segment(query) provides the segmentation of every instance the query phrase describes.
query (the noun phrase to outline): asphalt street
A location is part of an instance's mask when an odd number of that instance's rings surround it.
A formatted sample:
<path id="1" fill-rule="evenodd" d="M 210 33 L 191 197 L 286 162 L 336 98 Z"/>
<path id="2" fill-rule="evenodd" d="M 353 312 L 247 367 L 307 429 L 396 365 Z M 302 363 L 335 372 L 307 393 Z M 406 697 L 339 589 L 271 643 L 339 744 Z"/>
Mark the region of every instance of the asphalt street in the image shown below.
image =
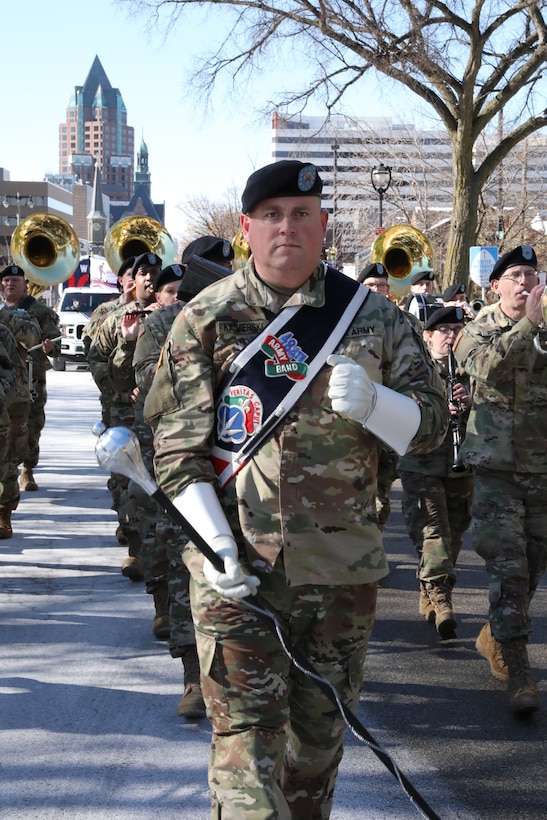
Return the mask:
<path id="1" fill-rule="evenodd" d="M 106 486 L 107 474 L 96 464 L 92 426 L 99 418 L 99 398 L 88 371 L 48 373 L 49 397 L 40 465 L 35 472 L 40 491 L 24 493 L 13 519 L 14 537 L 0 542 L 0 816 L 5 820 L 25 818 L 136 820 L 161 816 L 163 820 L 208 820 L 207 772 L 210 732 L 208 720 L 185 721 L 176 714 L 183 683 L 181 662 L 171 659 L 165 644 L 152 637 L 153 603 L 142 587 L 123 578 L 119 568 L 126 551 L 115 540 L 116 521 Z M 547 587 L 545 578 L 532 604 L 534 631 L 529 649 L 545 710 L 526 723 L 510 715 L 505 687 L 490 676 L 486 662 L 475 653 L 474 642 L 486 616 L 486 579 L 482 564 L 467 543 L 460 557 L 455 602 L 459 620 L 458 639 L 440 643 L 432 626 L 419 619 L 415 560 L 400 513 L 400 487 L 396 485 L 385 541 L 392 572 L 380 588 L 378 613 L 368 654 L 358 718 L 392 758 L 442 820 L 529 820 L 546 817 L 545 771 L 547 727 Z M 349 732 L 337 786 L 332 820 L 410 820 L 421 815 L 374 752 Z"/>

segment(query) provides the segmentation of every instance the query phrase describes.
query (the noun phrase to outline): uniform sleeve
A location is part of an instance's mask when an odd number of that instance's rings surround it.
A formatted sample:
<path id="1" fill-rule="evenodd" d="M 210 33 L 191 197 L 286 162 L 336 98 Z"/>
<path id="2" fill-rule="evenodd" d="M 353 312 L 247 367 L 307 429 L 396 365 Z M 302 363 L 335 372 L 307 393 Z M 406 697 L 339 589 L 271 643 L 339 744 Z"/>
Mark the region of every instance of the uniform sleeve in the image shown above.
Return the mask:
<path id="1" fill-rule="evenodd" d="M 214 402 L 213 341 L 209 334 L 198 331 L 186 313 L 182 312 L 176 318 L 164 346 L 158 368 L 144 406 L 145 419 L 155 430 L 154 448 L 155 452 L 154 462 L 157 480 L 169 497 L 174 498 L 186 485 L 195 481 L 215 481 L 216 477 L 210 459 L 209 439 L 212 429 L 214 414 Z"/>
<path id="2" fill-rule="evenodd" d="M 501 326 L 496 320 L 494 315 L 488 315 L 482 320 L 470 322 L 464 328 L 454 348 L 454 353 L 458 362 L 472 379 L 476 379 L 488 384 L 496 385 L 510 377 L 516 367 L 526 367 L 532 344 L 538 329 L 525 317 L 511 326 L 509 322 Z"/>

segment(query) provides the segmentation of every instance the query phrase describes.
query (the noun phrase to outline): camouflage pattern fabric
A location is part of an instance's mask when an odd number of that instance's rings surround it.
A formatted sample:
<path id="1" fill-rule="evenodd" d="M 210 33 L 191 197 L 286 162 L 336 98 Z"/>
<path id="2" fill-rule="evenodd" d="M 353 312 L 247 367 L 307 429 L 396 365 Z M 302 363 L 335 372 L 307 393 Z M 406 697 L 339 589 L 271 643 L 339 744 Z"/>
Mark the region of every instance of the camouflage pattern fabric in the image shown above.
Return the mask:
<path id="1" fill-rule="evenodd" d="M 19 468 L 28 454 L 28 423 L 31 399 L 28 378 L 27 353 L 28 349 L 41 341 L 41 329 L 37 319 L 21 308 L 10 308 L 5 305 L 0 308 L 0 324 L 8 328 L 16 343 L 16 348 L 11 347 L 11 360 L 13 364 L 14 387 L 10 394 L 7 406 L 9 417 L 9 440 L 0 506 L 11 511 L 17 508 L 20 498 L 20 492 L 18 480 Z"/>
<path id="2" fill-rule="evenodd" d="M 182 560 L 181 553 L 188 539 L 163 511 L 159 511 L 155 518 L 154 545 L 150 558 L 146 562 L 151 564 L 148 572 L 156 579 L 168 561 L 166 573 L 169 596 L 169 617 L 170 629 L 169 646 L 170 654 L 175 658 L 182 657 L 186 648 L 195 645 L 195 633 L 190 605 L 189 580 L 189 572 Z M 148 393 L 166 337 L 175 317 L 184 306 L 184 302 L 178 301 L 169 306 L 154 311 L 145 319 L 137 340 L 133 357 L 133 363 L 140 405 Z M 151 428 L 147 427 L 150 438 L 146 466 L 153 475 L 153 439 Z"/>
<path id="3" fill-rule="evenodd" d="M 473 479 L 471 474 L 461 474 L 456 478 L 449 478 L 433 476 L 401 470 L 400 476 L 403 489 L 402 507 L 408 532 L 419 557 L 417 578 L 424 583 L 447 584 L 453 588 L 456 581 L 456 563 L 462 546 L 463 536 L 470 524 L 473 493 Z"/>
<path id="4" fill-rule="evenodd" d="M 398 458 L 397 454 L 393 451 L 380 446 L 377 475 L 377 493 L 375 501 L 375 509 L 377 516 L 379 529 L 383 531 L 386 525 L 391 509 L 391 492 L 393 483 L 399 476 L 397 465 Z"/>
<path id="5" fill-rule="evenodd" d="M 450 428 L 442 444 L 426 454 L 409 454 L 399 459 L 398 464 L 403 491 L 402 507 L 409 535 L 419 556 L 417 578 L 425 583 L 448 584 L 453 587 L 456 581 L 456 562 L 462 546 L 463 536 L 470 524 L 473 493 L 473 479 L 470 471 L 459 473 L 452 470 L 454 458 L 452 432 Z M 448 375 L 446 358 L 432 358 L 441 378 L 445 384 Z M 460 368 L 457 373 L 458 380 L 470 392 L 469 379 Z M 465 437 L 465 423 L 470 410 L 461 412 L 461 437 Z"/>
<path id="6" fill-rule="evenodd" d="M 92 313 L 89 320 L 83 329 L 81 340 L 84 348 L 84 356 L 88 359 L 89 350 L 95 333 L 102 323 L 105 317 L 111 312 L 122 306 L 121 297 L 117 298 L 119 299 L 101 303 Z M 110 408 L 113 390 L 106 380 L 100 393 L 101 413 L 101 420 L 106 427 L 111 426 Z"/>
<path id="7" fill-rule="evenodd" d="M 531 630 L 529 608 L 536 589 L 547 566 L 546 534 L 547 530 L 547 475 L 535 473 L 511 473 L 475 469 L 475 487 L 471 530 L 475 550 L 484 559 L 488 578 L 491 633 L 499 642 L 530 635 Z"/>
<path id="8" fill-rule="evenodd" d="M 350 708 L 357 702 L 366 650 L 375 610 L 376 582 L 389 572 L 375 513 L 369 512 L 377 491 L 378 441 L 359 425 L 334 413 L 327 395 L 330 370 L 326 365 L 270 438 L 219 495 L 239 546 L 241 564 L 261 577 L 260 594 L 280 616 L 294 641 L 321 673 L 335 685 Z M 213 731 L 209 780 L 212 796 L 212 817 L 234 818 L 259 817 L 293 818 L 329 816 L 345 728 L 342 718 L 311 681 L 293 668 L 274 635 L 242 605 L 218 597 L 203 580 L 201 558 L 189 544 L 183 557 L 191 573 L 191 602 L 202 675 L 202 689 Z M 203 291 L 182 309 L 172 325 L 145 406 L 145 417 L 155 428 L 155 467 L 159 483 L 172 499 L 191 481 L 216 482 L 210 456 L 210 435 L 214 422 L 214 398 L 225 380 L 231 361 L 285 304 L 321 305 L 324 301 L 324 268 L 321 264 L 289 299 L 267 287 L 254 273 L 252 260 L 243 268 Z M 411 445 L 420 451 L 435 447 L 446 433 L 447 411 L 442 386 L 419 337 L 396 306 L 373 292 L 350 325 L 337 351 L 358 360 L 375 380 L 416 399 L 422 410 L 421 425 Z"/>
<path id="9" fill-rule="evenodd" d="M 204 559 L 190 546 L 184 556 L 191 572 L 191 590 L 202 679 L 202 691 L 213 730 L 209 781 L 212 797 L 211 817 L 235 818 L 328 818 L 331 813 L 337 769 L 342 756 L 346 723 L 313 681 L 291 663 L 273 632 L 242 604 L 222 598 L 208 586 L 201 571 Z M 289 638 L 302 651 L 320 675 L 329 679 L 346 705 L 353 710 L 358 702 L 367 647 L 374 619 L 377 584 L 326 587 L 310 585 L 288 588 L 281 561 L 263 580 L 260 593 L 268 608 L 276 613 Z"/>
<path id="10" fill-rule="evenodd" d="M 235 533 L 253 568 L 267 573 L 282 550 L 289 584 L 325 583 L 334 584 L 373 582 L 385 576 L 387 567 L 377 520 L 366 512 L 376 493 L 377 441 L 367 430 L 333 412 L 327 395 L 330 367 L 325 366 L 281 426 L 221 494 Z M 209 436 L 214 420 L 214 392 L 218 390 L 233 358 L 281 306 L 279 297 L 260 281 L 249 265 L 198 294 L 176 318 L 145 405 L 145 419 L 156 426 L 155 465 L 161 487 L 173 498 L 192 480 L 216 481 L 209 455 Z M 435 446 L 446 431 L 447 409 L 442 387 L 422 341 L 397 307 L 380 295 L 373 293 L 355 317 L 337 351 L 352 357 L 366 368 L 371 378 L 417 400 L 423 416 L 412 446 L 420 452 Z M 321 304 L 324 296 L 324 271 L 321 265 L 286 304 Z"/>
<path id="11" fill-rule="evenodd" d="M 473 466 L 475 486 L 471 531 L 475 550 L 484 558 L 489 581 L 489 610 L 492 633 L 498 641 L 528 635 L 530 631 L 529 605 L 547 563 L 547 450 L 545 446 L 547 430 L 547 359 L 533 344 L 539 330 L 525 317 L 516 322 L 505 315 L 498 303 L 479 315 L 476 320 L 466 325 L 455 347 L 455 355 L 474 382 L 473 403 L 462 451 L 467 462 Z"/>
<path id="12" fill-rule="evenodd" d="M 34 468 L 39 462 L 39 444 L 42 431 L 46 422 L 45 408 L 47 400 L 46 373 L 52 367 L 49 357 L 39 348 L 28 355 L 32 358 L 32 371 L 33 379 L 30 388 L 32 400 L 30 407 L 28 423 L 28 452 L 24 461 L 25 467 Z M 41 327 L 41 336 L 40 341 L 57 339 L 61 334 L 58 315 L 42 301 L 29 295 L 24 295 L 15 307 L 23 307 L 31 316 L 35 317 Z M 53 345 L 53 349 L 50 356 L 55 357 L 60 356 L 61 343 L 59 339 Z"/>
<path id="13" fill-rule="evenodd" d="M 10 441 L 10 418 L 8 408 L 15 398 L 15 376 L 14 363 L 18 356 L 17 344 L 13 335 L 7 326 L 0 323 L 0 499 L 4 489 L 4 484 L 8 471 L 8 456 Z"/>

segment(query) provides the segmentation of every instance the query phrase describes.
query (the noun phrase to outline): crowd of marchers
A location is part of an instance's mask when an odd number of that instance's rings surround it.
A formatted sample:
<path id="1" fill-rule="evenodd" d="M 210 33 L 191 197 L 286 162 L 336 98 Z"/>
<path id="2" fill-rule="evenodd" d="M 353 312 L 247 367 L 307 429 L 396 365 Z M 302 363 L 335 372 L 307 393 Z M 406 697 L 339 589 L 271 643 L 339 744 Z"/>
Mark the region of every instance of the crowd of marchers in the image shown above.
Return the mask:
<path id="1" fill-rule="evenodd" d="M 329 818 L 346 723 L 319 686 L 292 664 L 278 639 L 249 602 L 274 612 L 291 639 L 352 710 L 357 706 L 375 613 L 378 582 L 389 573 L 381 533 L 389 523 L 391 488 L 400 478 L 406 527 L 416 553 L 416 609 L 448 648 L 457 635 L 458 560 L 464 534 L 470 527 L 473 547 L 485 561 L 484 624 L 475 641 L 493 676 L 507 684 L 511 712 L 526 718 L 541 708 L 537 685 L 528 658 L 531 600 L 547 565 L 547 412 L 547 306 L 534 249 L 523 245 L 502 254 L 491 270 L 488 304 L 472 310 L 464 283 L 436 293 L 436 271 L 427 267 L 413 270 L 409 292 L 399 305 L 391 294 L 387 260 L 368 264 L 353 281 L 325 262 L 326 213 L 321 207 L 322 180 L 316 166 L 289 159 L 261 168 L 248 178 L 243 194 L 238 259 L 226 238 L 205 235 L 185 248 L 180 263 L 166 265 L 154 251 L 124 259 L 117 273 L 119 296 L 95 309 L 82 338 L 90 371 L 99 390 L 104 427 L 129 427 L 137 437 L 145 466 L 188 524 L 193 541 L 137 480 L 113 473 L 107 482 L 118 521 L 116 537 L 128 549 L 120 573 L 150 594 L 152 632 L 183 665 L 179 716 L 209 719 L 213 730 L 209 778 L 213 817 Z M 4 539 L 11 534 L 9 515 L 21 486 L 33 490 L 40 424 L 19 426 L 26 415 L 11 407 L 41 408 L 42 427 L 45 389 L 29 388 L 26 354 L 15 359 L 10 345 L 43 358 L 55 354 L 56 322 L 24 294 L 24 271 L 9 265 L 1 273 L 0 363 L 19 363 L 2 375 L 6 460 L 0 522 Z"/>

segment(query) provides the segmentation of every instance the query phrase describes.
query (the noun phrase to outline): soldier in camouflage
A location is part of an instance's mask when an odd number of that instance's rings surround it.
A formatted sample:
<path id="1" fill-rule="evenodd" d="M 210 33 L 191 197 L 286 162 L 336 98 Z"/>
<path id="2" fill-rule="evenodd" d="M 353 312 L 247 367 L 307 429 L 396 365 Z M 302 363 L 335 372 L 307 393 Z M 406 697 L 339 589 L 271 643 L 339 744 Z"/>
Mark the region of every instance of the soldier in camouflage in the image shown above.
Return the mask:
<path id="1" fill-rule="evenodd" d="M 315 308 L 324 305 L 326 269 L 320 260 L 327 220 L 320 198 L 322 183 L 315 166 L 288 159 L 258 170 L 249 178 L 242 199 L 241 229 L 253 252 L 245 267 L 201 292 L 175 319 L 145 406 L 145 416 L 155 427 L 155 464 L 158 481 L 182 513 L 224 562 L 225 573 L 219 572 L 190 544 L 183 555 L 191 573 L 191 598 L 204 697 L 213 731 L 209 776 L 212 799 L 211 818 L 329 818 L 336 776 L 342 754 L 345 723 L 315 683 L 292 666 L 275 635 L 238 599 L 260 592 L 262 600 L 278 615 L 290 638 L 336 689 L 349 708 L 357 706 L 367 645 L 374 618 L 378 580 L 388 573 L 377 517 L 366 514 L 376 492 L 377 440 L 367 428 L 377 410 L 384 416 L 388 404 L 409 408 L 398 421 L 407 445 L 422 451 L 435 447 L 445 434 L 448 417 L 444 393 L 420 339 L 397 306 L 372 291 L 355 314 L 328 365 L 323 367 L 276 429 L 218 495 L 211 457 L 211 435 L 215 422 L 215 397 L 225 382 L 232 360 L 285 306 L 306 304 Z"/>
<path id="2" fill-rule="evenodd" d="M 463 536 L 470 523 L 470 514 L 473 492 L 472 473 L 455 457 L 452 427 L 441 446 L 426 454 L 411 454 L 403 456 L 398 463 L 403 490 L 402 505 L 408 531 L 419 556 L 419 564 L 417 574 L 420 584 L 419 612 L 429 621 L 434 623 L 441 639 L 455 638 L 457 623 L 453 612 L 452 591 L 456 581 L 456 562 L 462 546 Z M 448 381 L 448 348 L 464 326 L 465 314 L 461 307 L 446 307 L 434 310 L 426 321 L 424 333 L 435 365 L 444 384 Z M 469 380 L 463 370 L 454 375 L 457 380 L 450 391 L 454 403 L 449 406 L 458 427 L 459 438 L 463 441 L 465 433 L 465 423 L 470 407 Z"/>
<path id="3" fill-rule="evenodd" d="M 46 373 L 52 366 L 47 356 L 59 356 L 61 347 L 59 321 L 57 314 L 43 302 L 27 293 L 27 283 L 23 269 L 12 264 L 2 271 L 0 278 L 0 289 L 3 293 L 6 305 L 13 309 L 24 309 L 30 315 L 36 318 L 41 329 L 41 335 L 38 341 L 38 349 L 32 350 L 28 355 L 32 361 L 32 383 L 30 387 L 32 400 L 30 407 L 28 422 L 28 449 L 23 464 L 20 479 L 22 489 L 28 491 L 37 491 L 38 487 L 33 472 L 39 461 L 39 444 L 42 430 L 45 424 L 45 408 L 47 400 Z"/>
<path id="4" fill-rule="evenodd" d="M 10 391 L 7 406 L 9 418 L 9 441 L 2 493 L 0 499 L 0 538 L 10 538 L 12 534 L 11 514 L 18 506 L 20 498 L 20 490 L 18 478 L 20 466 L 28 454 L 28 420 L 30 411 L 31 397 L 29 386 L 27 358 L 29 349 L 41 342 L 42 332 L 38 320 L 21 308 L 10 308 L 3 303 L 0 307 L 0 324 L 8 328 L 16 342 L 16 351 L 11 348 L 13 369 L 14 389 Z"/>
<path id="5" fill-rule="evenodd" d="M 143 311 L 155 303 L 154 281 L 161 271 L 161 258 L 153 253 L 145 253 L 136 258 L 129 274 L 135 283 L 133 299 L 108 313 L 95 332 L 91 341 L 87 358 L 93 378 L 102 394 L 108 393 L 110 397 L 110 425 L 132 427 L 135 420 L 135 403 L 134 384 L 132 370 L 132 355 L 127 357 L 128 378 L 126 387 L 116 389 L 112 377 L 112 359 L 120 344 L 122 354 L 125 344 L 121 332 L 122 319 L 127 313 Z M 142 581 L 144 576 L 141 554 L 141 539 L 135 520 L 136 510 L 127 491 L 129 480 L 123 476 L 116 475 L 115 480 L 118 494 L 117 511 L 119 524 L 128 546 L 128 555 L 122 563 L 121 570 L 123 575 L 133 581 Z"/>
<path id="6" fill-rule="evenodd" d="M 547 565 L 547 452 L 545 446 L 547 431 L 547 359 L 541 341 L 545 344 L 543 287 L 538 284 L 536 254 L 531 246 L 519 246 L 500 257 L 490 275 L 492 291 L 499 296 L 499 303 L 482 311 L 476 320 L 466 325 L 454 348 L 455 356 L 472 379 L 474 387 L 472 407 L 462 454 L 473 470 L 475 487 L 472 514 L 472 533 L 474 548 L 484 560 L 489 581 L 489 621 L 480 632 L 476 644 L 477 650 L 488 660 L 492 674 L 498 679 L 507 681 L 511 708 L 517 715 L 528 715 L 540 708 L 537 685 L 529 664 L 527 642 L 531 629 L 529 610 L 534 593 Z"/>

